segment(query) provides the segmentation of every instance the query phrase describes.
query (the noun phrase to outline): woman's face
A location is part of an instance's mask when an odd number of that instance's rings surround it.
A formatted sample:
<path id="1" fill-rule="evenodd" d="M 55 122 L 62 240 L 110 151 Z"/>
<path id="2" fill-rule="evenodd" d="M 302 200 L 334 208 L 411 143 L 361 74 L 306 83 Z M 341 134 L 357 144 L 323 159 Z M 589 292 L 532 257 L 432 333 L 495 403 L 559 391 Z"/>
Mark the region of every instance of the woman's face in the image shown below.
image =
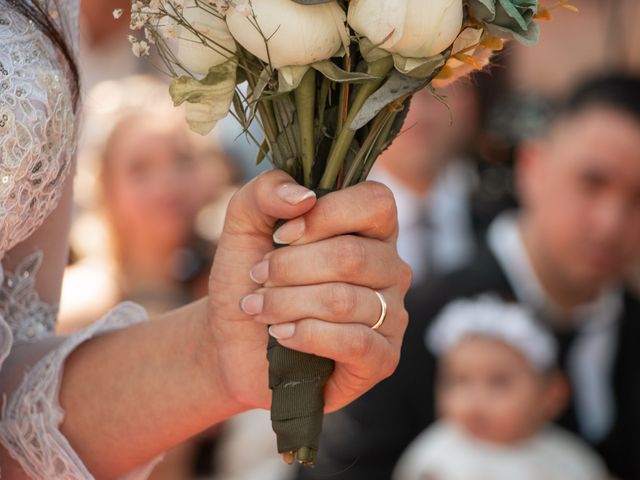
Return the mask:
<path id="1" fill-rule="evenodd" d="M 197 189 L 200 162 L 199 153 L 184 126 L 172 120 L 164 122 L 156 118 L 137 118 L 126 121 L 119 126 L 112 137 L 105 163 L 104 181 L 106 202 L 119 236 L 131 237 L 171 246 L 178 246 L 188 238 L 202 195 Z"/>

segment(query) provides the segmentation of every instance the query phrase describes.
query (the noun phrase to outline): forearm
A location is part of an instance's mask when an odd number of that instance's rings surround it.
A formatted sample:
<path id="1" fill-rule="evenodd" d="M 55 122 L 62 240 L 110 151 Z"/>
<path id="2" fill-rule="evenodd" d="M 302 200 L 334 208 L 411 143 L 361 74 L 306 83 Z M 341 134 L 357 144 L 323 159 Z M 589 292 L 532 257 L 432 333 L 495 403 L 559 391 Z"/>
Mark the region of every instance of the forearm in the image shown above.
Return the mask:
<path id="1" fill-rule="evenodd" d="M 228 400 L 218 379 L 213 348 L 207 323 L 207 301 L 201 301 L 159 318 L 127 329 L 99 336 L 83 344 L 67 360 L 61 387 L 60 400 L 66 414 L 61 430 L 92 473 L 98 478 L 112 478 L 148 461 L 158 454 L 204 429 L 238 412 L 242 408 Z"/>

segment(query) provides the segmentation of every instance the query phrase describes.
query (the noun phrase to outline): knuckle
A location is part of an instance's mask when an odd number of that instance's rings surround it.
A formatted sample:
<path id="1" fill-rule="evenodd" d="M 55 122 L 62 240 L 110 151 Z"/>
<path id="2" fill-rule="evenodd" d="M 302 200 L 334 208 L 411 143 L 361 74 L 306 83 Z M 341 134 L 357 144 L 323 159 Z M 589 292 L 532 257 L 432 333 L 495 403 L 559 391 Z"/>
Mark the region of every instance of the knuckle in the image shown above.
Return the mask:
<path id="1" fill-rule="evenodd" d="M 409 289 L 412 283 L 413 279 L 413 272 L 409 265 L 402 261 L 401 263 L 399 277 L 399 283 L 402 291 L 406 293 Z"/>
<path id="2" fill-rule="evenodd" d="M 400 334 L 403 335 L 407 328 L 409 324 L 410 319 L 408 311 L 403 307 L 399 315 L 399 321 L 398 321 L 400 328 Z"/>
<path id="3" fill-rule="evenodd" d="M 316 345 L 317 347 L 319 335 L 316 334 L 314 327 L 314 323 L 310 321 L 303 321 L 298 322 L 296 329 L 296 336 L 298 336 L 299 341 L 309 349 L 313 350 Z"/>
<path id="4" fill-rule="evenodd" d="M 326 296 L 327 308 L 333 317 L 338 320 L 345 320 L 353 317 L 355 313 L 357 304 L 357 296 L 354 288 L 345 284 L 337 284 L 330 287 L 328 296 Z"/>
<path id="5" fill-rule="evenodd" d="M 375 210 L 377 218 L 383 223 L 395 222 L 397 218 L 397 208 L 394 196 L 390 189 L 381 183 L 371 182 L 370 195 L 369 201 Z"/>
<path id="6" fill-rule="evenodd" d="M 385 359 L 382 363 L 381 370 L 382 379 L 390 377 L 396 370 L 399 364 L 400 360 L 400 356 L 399 352 L 395 352 L 387 355 Z"/>
<path id="7" fill-rule="evenodd" d="M 286 283 L 289 274 L 290 266 L 287 260 L 287 256 L 282 253 L 282 251 L 276 251 L 269 257 L 269 279 L 272 283 L 281 285 Z"/>
<path id="8" fill-rule="evenodd" d="M 338 272 L 340 273 L 342 278 L 352 278 L 364 270 L 366 263 L 366 249 L 362 241 L 352 237 L 342 237 L 338 242 L 334 258 Z"/>
<path id="9" fill-rule="evenodd" d="M 355 334 L 351 336 L 349 344 L 349 351 L 350 355 L 354 358 L 360 358 L 367 357 L 372 350 L 374 341 L 373 336 L 368 330 L 359 329 Z"/>

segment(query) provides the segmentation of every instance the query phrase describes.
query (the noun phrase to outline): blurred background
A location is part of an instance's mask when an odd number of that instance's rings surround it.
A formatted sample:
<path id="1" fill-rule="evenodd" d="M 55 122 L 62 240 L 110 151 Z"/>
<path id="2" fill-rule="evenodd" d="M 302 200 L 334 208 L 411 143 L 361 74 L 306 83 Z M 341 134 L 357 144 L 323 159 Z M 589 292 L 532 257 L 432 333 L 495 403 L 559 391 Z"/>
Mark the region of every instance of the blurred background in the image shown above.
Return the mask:
<path id="1" fill-rule="evenodd" d="M 157 314 L 206 295 L 208 273 L 228 202 L 234 191 L 260 171 L 255 165 L 256 151 L 231 120 L 225 121 L 206 139 L 189 132 L 179 111 L 170 106 L 166 78 L 159 73 L 152 59 L 139 60 L 131 54 L 126 16 L 113 21 L 113 9 L 129 9 L 125 0 L 83 1 L 81 62 L 85 104 L 83 136 L 80 146 L 71 260 L 65 278 L 59 328 L 66 333 L 87 325 L 124 300 L 134 300 Z M 426 93 L 417 94 L 404 133 L 376 166 L 372 178 L 390 185 L 398 201 L 401 231 L 399 248 L 402 256 L 415 268 L 417 281 L 456 270 L 472 256 L 492 220 L 502 211 L 517 206 L 513 177 L 514 158 L 522 141 L 543 130 L 556 106 L 579 80 L 607 72 L 640 72 L 640 2 L 636 0 L 574 0 L 579 14 L 560 8 L 553 10 L 553 22 L 543 22 L 540 43 L 531 49 L 510 43 L 489 69 L 443 91 L 453 115 L 452 124 L 447 108 Z M 287 479 L 293 475 L 274 453 L 275 444 L 266 412 L 252 412 L 213 429 L 172 452 L 153 474 L 152 479 Z M 640 250 L 628 270 L 628 280 L 640 293 Z M 254 452 L 252 464 L 244 453 L 248 447 Z"/>

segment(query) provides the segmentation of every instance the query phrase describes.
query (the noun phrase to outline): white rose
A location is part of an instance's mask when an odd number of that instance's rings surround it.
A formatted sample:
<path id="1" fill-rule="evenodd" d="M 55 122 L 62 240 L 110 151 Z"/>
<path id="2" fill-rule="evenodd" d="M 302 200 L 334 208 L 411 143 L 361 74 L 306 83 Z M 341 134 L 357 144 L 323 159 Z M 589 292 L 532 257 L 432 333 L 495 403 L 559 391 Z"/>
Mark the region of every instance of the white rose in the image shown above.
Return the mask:
<path id="1" fill-rule="evenodd" d="M 290 0 L 251 0 L 249 5 L 252 10 L 246 11 L 245 4 L 240 2 L 228 10 L 226 19 L 229 29 L 238 43 L 265 62 L 270 62 L 274 68 L 289 66 L 302 66 L 329 59 L 338 53 L 343 45 L 349 43 L 349 35 L 346 26 L 346 15 L 342 8 L 334 1 L 328 3 L 312 5 L 303 5 Z"/>
<path id="2" fill-rule="evenodd" d="M 201 34 L 206 40 L 206 46 L 197 35 L 182 25 L 178 34 L 177 58 L 181 65 L 193 74 L 206 75 L 210 68 L 221 64 L 230 59 L 236 51 L 236 44 L 227 27 L 225 20 L 189 2 L 185 7 L 183 14 L 185 19 L 192 28 Z"/>
<path id="3" fill-rule="evenodd" d="M 427 58 L 442 52 L 452 44 L 461 31 L 463 19 L 463 0 L 351 0 L 349 3 L 348 22 L 357 33 L 365 37 L 375 45 L 391 53 L 410 58 Z"/>

